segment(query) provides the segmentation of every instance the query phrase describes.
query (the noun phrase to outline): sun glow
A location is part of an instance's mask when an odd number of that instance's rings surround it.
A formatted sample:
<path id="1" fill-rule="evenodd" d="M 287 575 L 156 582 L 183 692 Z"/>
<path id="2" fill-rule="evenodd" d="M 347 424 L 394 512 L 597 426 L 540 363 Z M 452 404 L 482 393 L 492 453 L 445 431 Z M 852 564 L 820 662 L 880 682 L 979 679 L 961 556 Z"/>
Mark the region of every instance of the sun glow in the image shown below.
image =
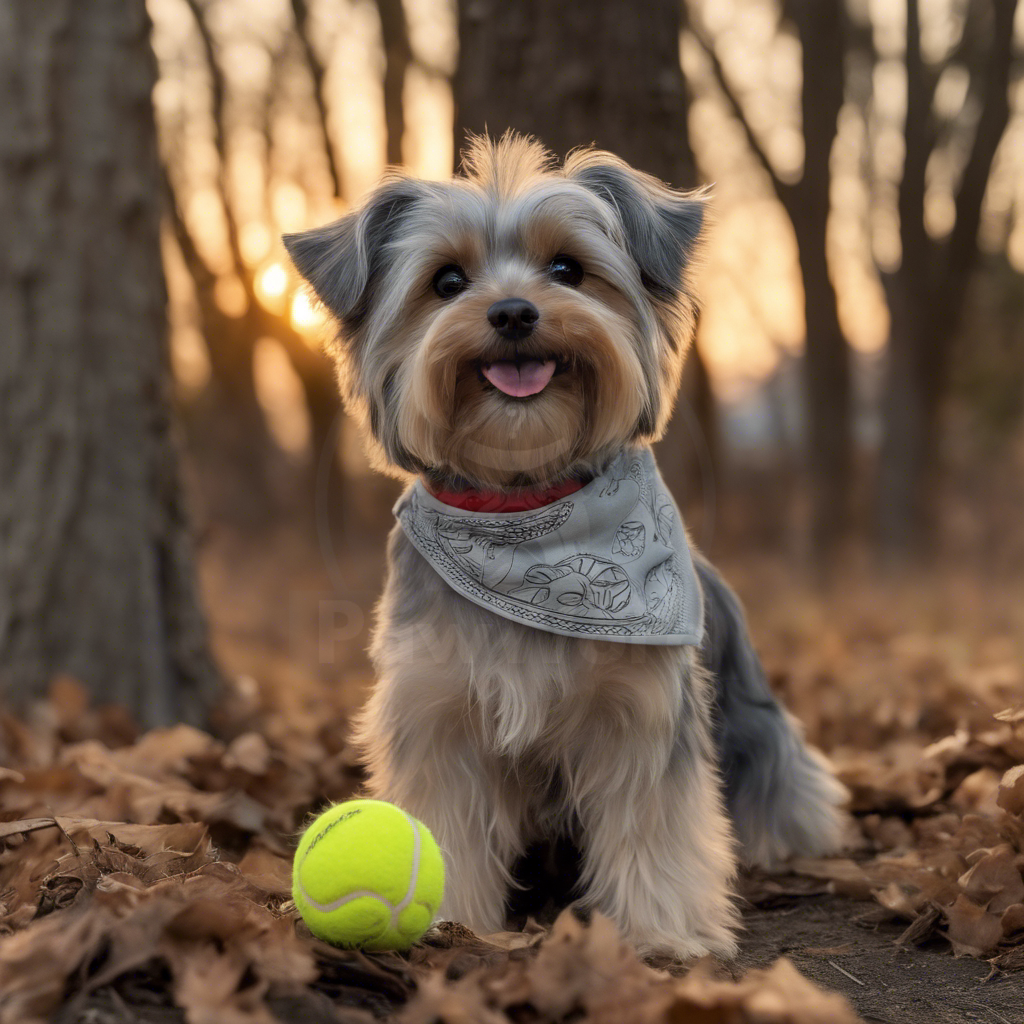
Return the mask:
<path id="1" fill-rule="evenodd" d="M 288 282 L 287 272 L 282 264 L 275 262 L 268 266 L 260 275 L 260 287 L 263 293 L 270 297 L 280 297 L 284 295 Z"/>
<path id="2" fill-rule="evenodd" d="M 272 262 L 259 272 L 256 277 L 255 288 L 257 296 L 260 302 L 268 311 L 280 315 L 284 313 L 287 307 L 287 293 L 289 285 L 289 274 L 281 262 Z"/>
<path id="3" fill-rule="evenodd" d="M 303 334 L 311 333 L 324 324 L 325 319 L 321 311 L 312 304 L 308 295 L 303 289 L 293 295 L 291 306 L 291 320 L 294 327 Z"/>

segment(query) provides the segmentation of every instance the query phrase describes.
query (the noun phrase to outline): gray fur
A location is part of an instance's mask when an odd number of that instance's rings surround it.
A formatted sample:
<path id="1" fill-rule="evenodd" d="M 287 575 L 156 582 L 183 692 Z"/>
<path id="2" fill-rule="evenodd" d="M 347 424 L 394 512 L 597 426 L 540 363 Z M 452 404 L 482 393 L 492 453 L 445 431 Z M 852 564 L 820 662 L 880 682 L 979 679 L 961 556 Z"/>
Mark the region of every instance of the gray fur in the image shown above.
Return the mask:
<path id="1" fill-rule="evenodd" d="M 442 912 L 484 932 L 502 928 L 514 862 L 535 839 L 569 834 L 582 850 L 581 900 L 611 915 L 627 940 L 685 957 L 734 952 L 737 915 L 730 887 L 736 864 L 735 837 L 726 812 L 727 802 L 745 859 L 762 864 L 795 853 L 820 853 L 837 845 L 841 789 L 802 741 L 795 726 L 768 693 L 737 602 L 708 564 L 697 563 L 707 601 L 708 636 L 704 647 L 629 645 L 550 634 L 497 616 L 453 592 L 396 527 L 372 650 L 378 681 L 359 721 L 355 738 L 368 763 L 370 792 L 403 806 L 431 827 L 445 853 L 449 878 Z M 357 212 L 326 228 L 285 239 L 296 266 L 340 324 L 339 377 L 348 408 L 359 419 L 378 467 L 399 475 L 415 471 L 432 484 L 510 491 L 600 473 L 623 448 L 656 440 L 668 420 L 696 312 L 686 279 L 703 220 L 701 195 L 677 193 L 605 153 L 578 151 L 560 167 L 536 141 L 508 135 L 497 143 L 478 138 L 465 158 L 465 175 L 443 184 L 390 177 Z M 503 355 L 485 313 L 494 300 L 525 297 L 541 310 L 537 329 L 516 348 L 521 358 L 559 358 L 565 369 L 525 404 L 487 389 L 478 370 Z M 466 269 L 466 288 L 449 302 L 433 292 L 433 275 L 450 262 Z M 578 260 L 585 274 L 578 288 L 565 287 L 547 272 L 559 252 Z"/>
<path id="2" fill-rule="evenodd" d="M 367 430 L 378 469 L 429 473 L 434 480 L 468 479 L 479 486 L 494 486 L 467 467 L 444 464 L 440 456 L 452 447 L 440 435 L 431 450 L 425 450 L 424 434 L 401 424 L 401 413 L 413 406 L 411 379 L 402 372 L 434 309 L 431 305 L 431 277 L 445 262 L 458 262 L 465 238 L 478 239 L 485 251 L 473 277 L 473 290 L 501 288 L 514 280 L 516 289 L 536 289 L 543 275 L 543 261 L 555 254 L 531 252 L 525 242 L 526 229 L 538 219 L 562 225 L 563 246 L 580 259 L 588 275 L 615 290 L 630 305 L 628 340 L 641 381 L 622 381 L 622 396 L 640 396 L 634 416 L 601 445 L 569 442 L 572 461 L 515 474 L 521 484 L 540 484 L 551 475 L 586 475 L 626 445 L 656 440 L 666 424 L 694 321 L 694 304 L 684 280 L 700 229 L 704 199 L 699 193 L 677 193 L 604 153 L 589 150 L 573 153 L 561 167 L 534 141 L 510 136 L 498 144 L 478 139 L 466 160 L 464 175 L 449 182 L 424 182 L 393 174 L 374 191 L 361 208 L 331 225 L 284 237 L 294 265 L 339 324 L 340 334 L 335 349 L 345 404 Z M 602 393 L 600 418 L 589 412 L 588 423 L 609 417 L 622 403 Z M 591 357 L 582 344 L 575 355 L 584 361 Z"/>
<path id="3" fill-rule="evenodd" d="M 838 808 L 847 795 L 819 754 L 814 753 L 803 743 L 797 721 L 780 706 L 771 692 L 751 640 L 742 607 L 735 595 L 708 561 L 697 556 L 694 562 L 704 591 L 706 634 L 700 657 L 715 681 L 715 738 L 725 789 L 726 803 L 741 846 L 741 857 L 748 864 L 768 865 L 792 854 L 815 856 L 834 850 L 840 843 L 843 822 Z"/>
<path id="4" fill-rule="evenodd" d="M 363 208 L 335 222 L 306 232 L 284 235 L 283 242 L 296 268 L 330 312 L 339 320 L 347 334 L 354 335 L 365 319 L 373 301 L 372 288 L 382 278 L 394 253 L 387 243 L 401 232 L 402 224 L 424 191 L 416 181 L 400 178 L 382 184 Z"/>
<path id="5" fill-rule="evenodd" d="M 379 681 L 357 727 L 356 740 L 369 762 L 371 793 L 400 804 L 429 825 L 447 856 L 448 881 L 442 913 L 485 932 L 501 929 L 515 861 L 535 840 L 569 834 L 581 852 L 581 901 L 612 916 L 628 940 L 682 957 L 735 953 L 736 910 L 728 889 L 735 862 L 715 767 L 711 730 L 712 688 L 691 647 L 622 645 L 550 634 L 499 617 L 453 592 L 396 527 L 389 542 L 389 573 L 372 648 Z"/>
<path id="6" fill-rule="evenodd" d="M 584 152 L 568 163 L 567 170 L 572 177 L 613 207 L 622 223 L 629 251 L 639 267 L 644 285 L 656 295 L 671 296 L 677 292 L 685 269 L 693 257 L 703 225 L 705 204 L 699 196 L 675 192 L 652 177 L 637 172 L 620 161 L 608 159 L 608 155 Z"/>

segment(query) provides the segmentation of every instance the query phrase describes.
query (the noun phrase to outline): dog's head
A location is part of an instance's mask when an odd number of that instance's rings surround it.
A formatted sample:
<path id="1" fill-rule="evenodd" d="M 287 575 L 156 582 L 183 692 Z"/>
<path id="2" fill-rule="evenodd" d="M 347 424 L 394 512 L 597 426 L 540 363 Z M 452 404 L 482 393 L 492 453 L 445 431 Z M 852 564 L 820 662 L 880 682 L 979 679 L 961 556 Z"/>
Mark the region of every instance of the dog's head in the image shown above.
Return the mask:
<path id="1" fill-rule="evenodd" d="M 669 416 L 693 326 L 693 303 L 684 284 L 703 220 L 703 197 L 673 191 L 606 152 L 577 151 L 560 167 L 536 141 L 508 135 L 497 142 L 477 138 L 464 159 L 464 175 L 442 184 L 395 175 L 384 180 L 360 209 L 332 225 L 284 238 L 293 262 L 341 327 L 337 352 L 342 388 L 348 405 L 364 425 L 379 461 L 387 468 L 494 489 L 547 485 L 569 474 L 591 471 L 624 446 L 657 438 Z"/>

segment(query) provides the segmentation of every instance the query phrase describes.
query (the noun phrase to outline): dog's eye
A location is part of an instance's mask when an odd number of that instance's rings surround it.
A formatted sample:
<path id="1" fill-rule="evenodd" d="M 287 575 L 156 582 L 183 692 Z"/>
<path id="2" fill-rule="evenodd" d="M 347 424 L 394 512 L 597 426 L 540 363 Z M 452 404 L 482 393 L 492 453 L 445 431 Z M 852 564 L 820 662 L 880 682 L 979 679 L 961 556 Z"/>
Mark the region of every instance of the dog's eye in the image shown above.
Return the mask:
<path id="1" fill-rule="evenodd" d="M 574 259 L 565 255 L 558 255 L 551 262 L 548 269 L 552 278 L 560 283 L 573 287 L 577 287 L 582 282 L 584 275 L 581 265 Z"/>
<path id="2" fill-rule="evenodd" d="M 453 298 L 466 289 L 469 283 L 465 273 L 462 268 L 454 264 L 450 264 L 441 268 L 434 276 L 432 284 L 437 295 L 443 299 Z"/>

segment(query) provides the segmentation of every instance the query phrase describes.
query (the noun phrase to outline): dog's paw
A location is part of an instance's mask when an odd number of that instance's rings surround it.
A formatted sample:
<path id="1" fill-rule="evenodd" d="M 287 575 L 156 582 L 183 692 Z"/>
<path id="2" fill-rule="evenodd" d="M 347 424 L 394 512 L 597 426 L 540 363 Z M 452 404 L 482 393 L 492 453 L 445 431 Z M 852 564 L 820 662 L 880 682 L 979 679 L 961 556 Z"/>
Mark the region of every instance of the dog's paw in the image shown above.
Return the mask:
<path id="1" fill-rule="evenodd" d="M 654 941 L 631 940 L 639 958 L 654 966 L 662 967 L 681 962 L 686 963 L 709 956 L 725 961 L 733 960 L 737 955 L 739 950 L 738 942 L 731 936 L 714 939 L 692 938 L 680 937 L 673 939 L 662 937 Z"/>

